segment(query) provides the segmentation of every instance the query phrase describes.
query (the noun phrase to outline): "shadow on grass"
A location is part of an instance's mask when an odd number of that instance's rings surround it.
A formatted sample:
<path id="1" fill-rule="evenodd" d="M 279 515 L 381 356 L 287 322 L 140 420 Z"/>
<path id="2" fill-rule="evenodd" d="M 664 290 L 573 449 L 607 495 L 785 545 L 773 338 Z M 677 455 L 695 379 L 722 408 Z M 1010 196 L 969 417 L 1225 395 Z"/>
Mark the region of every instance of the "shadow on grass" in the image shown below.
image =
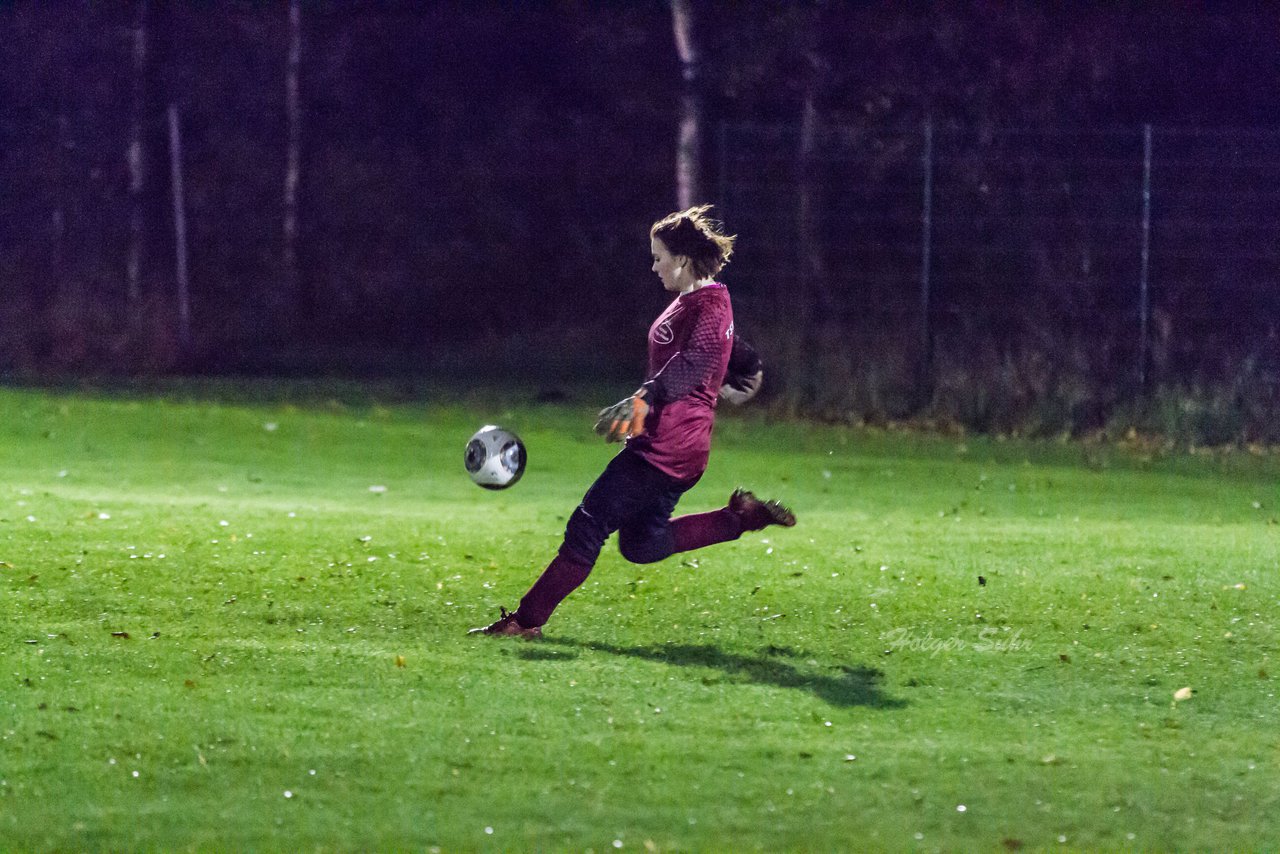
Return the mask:
<path id="1" fill-rule="evenodd" d="M 546 649 L 531 645 L 516 650 L 515 655 L 522 660 L 535 661 L 564 661 L 576 659 L 579 654 L 575 651 Z"/>
<path id="2" fill-rule="evenodd" d="M 539 645 L 545 649 L 538 657 L 545 660 L 554 658 L 545 647 L 550 645 L 589 650 L 683 667 L 702 668 L 721 672 L 731 680 L 808 691 L 831 705 L 845 707 L 858 706 L 883 709 L 904 708 L 905 701 L 887 696 L 879 686 L 884 674 L 873 667 L 839 665 L 838 675 L 802 670 L 780 656 L 798 654 L 789 649 L 769 647 L 762 657 L 727 652 L 715 646 L 682 644 L 651 646 L 621 646 L 600 642 L 589 642 L 560 638 L 544 638 Z"/>

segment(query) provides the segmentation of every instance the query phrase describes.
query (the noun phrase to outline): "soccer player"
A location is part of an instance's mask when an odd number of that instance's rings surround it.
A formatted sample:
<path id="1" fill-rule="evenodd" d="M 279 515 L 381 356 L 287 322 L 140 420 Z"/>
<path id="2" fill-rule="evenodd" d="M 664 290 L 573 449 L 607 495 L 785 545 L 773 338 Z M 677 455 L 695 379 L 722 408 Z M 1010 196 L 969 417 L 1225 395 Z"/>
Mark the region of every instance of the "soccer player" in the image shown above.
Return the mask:
<path id="1" fill-rule="evenodd" d="M 773 525 L 794 526 L 795 516 L 776 501 L 762 501 L 743 489 L 736 490 L 721 510 L 670 518 L 680 497 L 697 483 L 707 466 L 718 396 L 741 402 L 756 394 L 763 376 L 758 357 L 746 342 L 736 337 L 728 289 L 714 279 L 732 254 L 735 237 L 723 234 L 721 225 L 708 217 L 709 204 L 667 215 L 650 228 L 652 269 L 674 298 L 649 329 L 647 379 L 630 397 L 601 411 L 595 430 L 611 442 L 625 442 L 570 517 L 558 553 L 512 613 L 503 608 L 499 620 L 472 633 L 537 637 L 558 604 L 587 579 L 607 538 L 616 530 L 622 557 L 636 563 L 655 563 L 675 554 L 738 538 L 744 533 Z"/>

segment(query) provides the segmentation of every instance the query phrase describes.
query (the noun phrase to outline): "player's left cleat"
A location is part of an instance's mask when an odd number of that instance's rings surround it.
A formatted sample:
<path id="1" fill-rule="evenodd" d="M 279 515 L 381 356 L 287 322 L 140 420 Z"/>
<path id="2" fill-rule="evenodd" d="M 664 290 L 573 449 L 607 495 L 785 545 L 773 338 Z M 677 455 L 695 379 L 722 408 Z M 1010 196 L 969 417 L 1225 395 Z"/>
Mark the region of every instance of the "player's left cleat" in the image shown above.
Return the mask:
<path id="1" fill-rule="evenodd" d="M 741 519 L 743 532 L 756 531 L 772 525 L 791 527 L 796 524 L 796 518 L 792 511 L 774 500 L 761 501 L 750 491 L 739 488 L 731 495 L 727 508 Z"/>
<path id="2" fill-rule="evenodd" d="M 514 636 L 532 639 L 542 637 L 541 627 L 526 627 L 519 623 L 514 613 L 507 611 L 504 607 L 500 607 L 500 618 L 489 626 L 476 628 L 469 630 L 468 635 L 477 635 L 475 634 Z"/>

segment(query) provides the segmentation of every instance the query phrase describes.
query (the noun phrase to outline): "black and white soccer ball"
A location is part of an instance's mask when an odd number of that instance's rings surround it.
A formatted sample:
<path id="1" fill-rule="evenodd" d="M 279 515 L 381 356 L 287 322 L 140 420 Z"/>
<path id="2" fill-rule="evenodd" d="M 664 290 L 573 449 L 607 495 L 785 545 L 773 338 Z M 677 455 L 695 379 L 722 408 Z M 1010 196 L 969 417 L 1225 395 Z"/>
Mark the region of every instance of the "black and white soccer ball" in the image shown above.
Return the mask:
<path id="1" fill-rule="evenodd" d="M 509 488 L 519 481 L 525 470 L 527 459 L 525 445 L 515 433 L 495 425 L 486 425 L 478 430 L 468 441 L 465 453 L 465 467 L 472 480 L 481 487 L 494 490 Z"/>

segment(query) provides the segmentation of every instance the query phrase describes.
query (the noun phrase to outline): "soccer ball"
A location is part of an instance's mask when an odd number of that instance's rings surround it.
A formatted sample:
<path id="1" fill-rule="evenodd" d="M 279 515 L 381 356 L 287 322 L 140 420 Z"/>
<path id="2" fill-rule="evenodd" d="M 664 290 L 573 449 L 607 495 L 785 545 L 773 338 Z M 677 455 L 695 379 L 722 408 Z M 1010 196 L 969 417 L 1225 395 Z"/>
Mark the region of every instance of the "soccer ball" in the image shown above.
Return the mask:
<path id="1" fill-rule="evenodd" d="M 503 489 L 513 486 L 521 477 L 525 469 L 527 458 L 525 446 L 516 434 L 496 425 L 486 425 L 476 432 L 467 443 L 465 454 L 465 467 L 472 480 L 481 487 L 494 490 Z"/>

